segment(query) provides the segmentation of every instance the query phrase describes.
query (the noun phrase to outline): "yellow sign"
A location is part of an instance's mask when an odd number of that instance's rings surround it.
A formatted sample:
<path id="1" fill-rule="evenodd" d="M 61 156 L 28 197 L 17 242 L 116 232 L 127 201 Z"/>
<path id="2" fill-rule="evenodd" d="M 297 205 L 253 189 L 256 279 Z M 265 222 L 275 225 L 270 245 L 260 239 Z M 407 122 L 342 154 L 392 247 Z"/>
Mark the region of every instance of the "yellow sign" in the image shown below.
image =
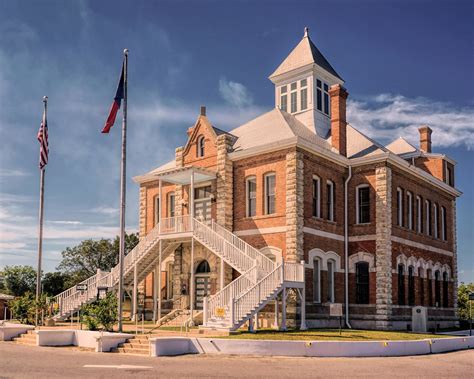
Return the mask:
<path id="1" fill-rule="evenodd" d="M 222 307 L 216 307 L 215 309 L 215 313 L 217 317 L 223 317 L 221 318 L 225 317 L 225 309 Z"/>

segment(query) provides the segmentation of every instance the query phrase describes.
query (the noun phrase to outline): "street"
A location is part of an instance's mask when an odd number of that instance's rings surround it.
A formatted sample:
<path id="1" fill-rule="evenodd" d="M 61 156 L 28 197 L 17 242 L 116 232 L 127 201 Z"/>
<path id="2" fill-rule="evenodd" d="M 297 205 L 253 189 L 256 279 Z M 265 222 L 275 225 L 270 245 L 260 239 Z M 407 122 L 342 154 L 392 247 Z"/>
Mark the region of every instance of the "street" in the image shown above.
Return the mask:
<path id="1" fill-rule="evenodd" d="M 177 357 L 155 358 L 113 354 L 102 354 L 79 351 L 73 348 L 56 348 L 23 346 L 8 342 L 0 342 L 0 378 L 38 378 L 42 377 L 55 378 L 77 378 L 81 377 L 94 378 L 150 377 L 172 378 L 183 377 L 225 377 L 229 378 L 248 377 L 296 378 L 341 377 L 429 377 L 472 378 L 474 370 L 474 350 L 426 356 L 386 358 L 302 358 L 268 357 L 207 356 L 190 355 Z"/>

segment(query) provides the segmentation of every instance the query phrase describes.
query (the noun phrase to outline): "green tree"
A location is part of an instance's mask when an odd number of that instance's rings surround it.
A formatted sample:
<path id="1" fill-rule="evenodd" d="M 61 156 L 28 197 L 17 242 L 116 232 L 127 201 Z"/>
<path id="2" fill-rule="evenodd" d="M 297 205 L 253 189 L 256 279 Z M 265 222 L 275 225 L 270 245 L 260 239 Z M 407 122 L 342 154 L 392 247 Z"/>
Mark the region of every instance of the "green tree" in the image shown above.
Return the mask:
<path id="1" fill-rule="evenodd" d="M 92 303 L 83 305 L 81 309 L 81 316 L 82 320 L 86 325 L 89 330 L 97 330 L 100 326 L 107 331 L 113 331 L 113 327 L 118 318 L 117 303 L 117 294 L 109 291 L 105 297 Z"/>
<path id="2" fill-rule="evenodd" d="M 21 324 L 29 324 L 33 325 L 35 322 L 35 298 L 32 293 L 28 292 L 21 296 L 20 296 L 13 300 L 9 301 L 9 307 L 13 313 L 14 318 L 18 320 Z"/>
<path id="3" fill-rule="evenodd" d="M 470 310 L 469 299 L 469 293 L 474 293 L 474 283 L 470 283 L 466 284 L 463 281 L 458 287 L 458 310 L 460 319 L 465 320 L 469 320 L 470 316 L 469 315 Z M 474 315 L 474 303 L 473 305 L 473 317 Z"/>
<path id="4" fill-rule="evenodd" d="M 118 263 L 119 247 L 119 236 L 112 242 L 107 239 L 103 239 L 96 241 L 91 239 L 83 241 L 78 245 L 72 248 L 68 247 L 62 253 L 62 260 L 57 269 L 63 273 L 68 275 L 67 288 L 82 281 L 95 274 L 98 269 L 109 271 Z M 137 234 L 126 234 L 125 241 L 126 253 L 132 250 L 138 242 L 138 238 Z"/>
<path id="5" fill-rule="evenodd" d="M 42 280 L 42 287 L 43 293 L 47 294 L 51 296 L 54 296 L 62 292 L 67 289 L 66 284 L 68 282 L 69 278 L 67 274 L 60 272 L 50 272 L 45 274 Z"/>
<path id="6" fill-rule="evenodd" d="M 24 266 L 19 265 L 15 266 L 6 266 L 4 270 L 4 280 L 6 291 L 10 294 L 14 296 L 22 296 L 28 292 L 34 293 L 36 288 L 36 271 L 30 266 Z"/>

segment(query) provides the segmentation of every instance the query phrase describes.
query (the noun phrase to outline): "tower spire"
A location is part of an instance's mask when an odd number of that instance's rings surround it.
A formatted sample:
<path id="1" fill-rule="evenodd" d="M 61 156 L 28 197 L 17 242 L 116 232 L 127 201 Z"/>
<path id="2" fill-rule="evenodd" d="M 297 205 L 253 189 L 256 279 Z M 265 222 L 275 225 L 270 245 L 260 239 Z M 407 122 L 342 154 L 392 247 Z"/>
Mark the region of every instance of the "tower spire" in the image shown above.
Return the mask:
<path id="1" fill-rule="evenodd" d="M 306 27 L 304 29 L 304 37 L 309 37 L 309 29 L 310 28 Z"/>

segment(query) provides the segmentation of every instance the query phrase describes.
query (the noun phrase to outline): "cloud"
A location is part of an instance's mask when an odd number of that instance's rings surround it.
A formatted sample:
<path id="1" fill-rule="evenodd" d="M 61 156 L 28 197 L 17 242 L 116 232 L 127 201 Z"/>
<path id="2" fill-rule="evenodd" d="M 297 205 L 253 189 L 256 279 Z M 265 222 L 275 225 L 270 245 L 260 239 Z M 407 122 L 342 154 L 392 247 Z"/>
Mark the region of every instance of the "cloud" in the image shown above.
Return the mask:
<path id="1" fill-rule="evenodd" d="M 101 206 L 90 209 L 91 210 L 85 211 L 87 212 L 96 213 L 106 215 L 115 215 L 119 213 L 119 209 L 117 208 Z"/>
<path id="2" fill-rule="evenodd" d="M 24 171 L 11 169 L 6 169 L 0 168 L 0 178 L 3 177 L 20 177 L 27 176 L 30 174 Z"/>
<path id="3" fill-rule="evenodd" d="M 435 101 L 424 97 L 410 98 L 400 95 L 384 94 L 357 100 L 348 101 L 348 121 L 364 133 L 383 142 L 389 142 L 401 136 L 418 146 L 419 138 L 418 127 L 425 124 L 429 125 L 433 130 L 433 146 L 438 147 L 452 147 L 463 146 L 470 150 L 474 148 L 474 110 L 470 108 L 459 107 L 449 103 Z"/>
<path id="4" fill-rule="evenodd" d="M 84 222 L 78 221 L 69 221 L 65 220 L 65 221 L 60 220 L 58 221 L 47 221 L 48 223 L 62 225 L 82 225 L 83 223 Z"/>
<path id="5" fill-rule="evenodd" d="M 247 88 L 242 84 L 237 82 L 229 81 L 222 77 L 219 81 L 219 92 L 223 99 L 230 104 L 237 107 L 244 107 L 249 106 L 253 104 L 253 98 Z"/>

